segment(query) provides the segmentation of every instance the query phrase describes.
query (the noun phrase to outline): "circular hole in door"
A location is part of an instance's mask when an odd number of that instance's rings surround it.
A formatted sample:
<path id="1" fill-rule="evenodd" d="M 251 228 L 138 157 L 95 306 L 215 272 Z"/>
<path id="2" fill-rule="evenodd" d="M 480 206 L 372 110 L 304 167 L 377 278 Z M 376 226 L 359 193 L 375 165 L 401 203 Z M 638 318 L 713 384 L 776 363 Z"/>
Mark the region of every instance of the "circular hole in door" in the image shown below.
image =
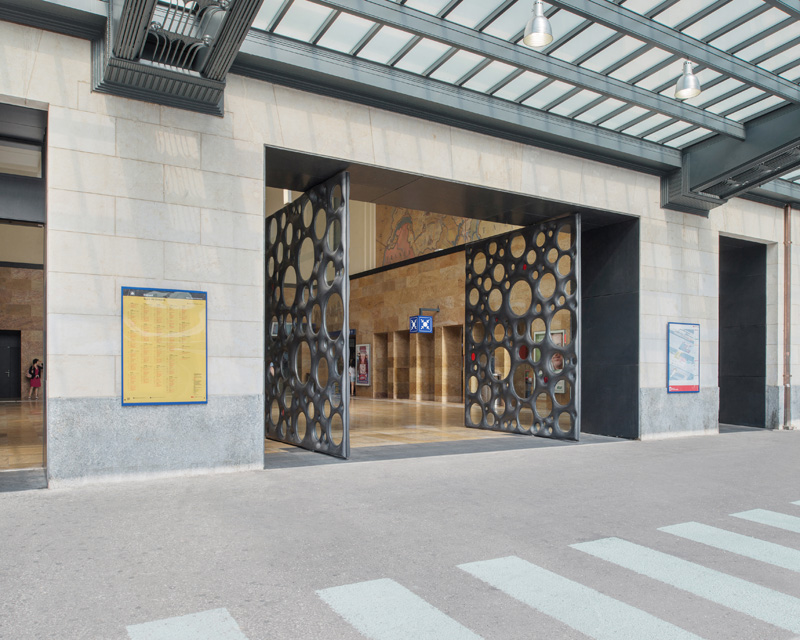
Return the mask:
<path id="1" fill-rule="evenodd" d="M 344 437 L 343 419 L 340 413 L 336 413 L 331 417 L 330 429 L 332 444 L 337 447 L 341 445 Z"/>
<path id="2" fill-rule="evenodd" d="M 477 393 L 478 389 L 478 378 L 475 376 L 470 376 L 468 383 L 469 393 L 473 394 Z"/>
<path id="3" fill-rule="evenodd" d="M 485 338 L 485 326 L 480 320 L 476 320 L 472 328 L 472 336 L 473 340 L 477 345 L 483 342 Z"/>
<path id="4" fill-rule="evenodd" d="M 329 379 L 329 368 L 327 358 L 323 356 L 320 359 L 317 366 L 317 381 L 321 389 L 326 389 Z"/>
<path id="5" fill-rule="evenodd" d="M 564 224 L 559 228 L 557 242 L 558 246 L 562 251 L 566 251 L 572 247 L 574 234 L 573 233 L 571 224 Z"/>
<path id="6" fill-rule="evenodd" d="M 341 207 L 343 203 L 343 197 L 341 185 L 336 184 L 332 190 L 330 203 L 333 210 L 338 211 Z"/>
<path id="7" fill-rule="evenodd" d="M 298 259 L 298 263 L 300 278 L 305 281 L 309 279 L 312 274 L 315 261 L 314 248 L 313 241 L 308 237 L 303 240 L 300 249 Z"/>
<path id="8" fill-rule="evenodd" d="M 530 285 L 526 280 L 518 280 L 513 285 L 510 291 L 510 305 L 512 313 L 519 317 L 524 316 L 530 309 L 532 302 L 532 293 Z"/>
<path id="9" fill-rule="evenodd" d="M 311 355 L 309 346 L 307 342 L 304 341 L 300 343 L 299 347 L 296 351 L 295 372 L 298 380 L 303 384 L 307 382 L 311 367 Z"/>
<path id="10" fill-rule="evenodd" d="M 469 295 L 469 304 L 473 306 L 477 305 L 479 301 L 480 297 L 480 291 L 476 288 L 471 288 Z"/>
<path id="11" fill-rule="evenodd" d="M 298 443 L 302 443 L 306 435 L 307 422 L 305 414 L 301 411 L 296 418 L 295 427 L 295 434 Z"/>
<path id="12" fill-rule="evenodd" d="M 492 289 L 489 295 L 488 304 L 489 302 L 489 307 L 493 312 L 497 312 L 500 308 L 502 306 L 503 296 L 500 289 Z"/>
<path id="13" fill-rule="evenodd" d="M 341 296 L 336 292 L 330 296 L 324 312 L 326 329 L 329 337 L 334 338 L 333 334 L 339 332 L 339 338 L 341 338 L 341 333 L 343 325 L 343 320 L 344 310 Z"/>
<path id="14" fill-rule="evenodd" d="M 472 425 L 480 425 L 483 417 L 483 411 L 481 406 L 477 403 L 473 403 L 470 407 L 469 414 L 469 418 Z"/>
<path id="15" fill-rule="evenodd" d="M 552 400 L 547 393 L 541 392 L 536 398 L 536 411 L 540 418 L 547 418 L 551 414 L 553 406 Z"/>
<path id="16" fill-rule="evenodd" d="M 329 251 L 336 252 L 341 246 L 341 223 L 338 219 L 334 219 L 330 226 L 327 236 L 327 244 Z"/>
<path id="17" fill-rule="evenodd" d="M 566 276 L 570 274 L 572 267 L 572 258 L 568 255 L 564 255 L 558 260 L 557 267 L 558 273 L 563 276 Z"/>
<path id="18" fill-rule="evenodd" d="M 318 241 L 324 238 L 327 228 L 327 215 L 325 209 L 319 209 L 316 213 L 314 221 L 314 234 Z"/>
<path id="19" fill-rule="evenodd" d="M 522 257 L 525 251 L 526 245 L 525 238 L 521 235 L 515 235 L 510 242 L 510 252 L 513 257 L 518 259 Z"/>
<path id="20" fill-rule="evenodd" d="M 555 292 L 556 282 L 555 277 L 550 273 L 546 273 L 539 282 L 538 288 L 540 297 L 545 300 L 551 298 Z"/>
<path id="21" fill-rule="evenodd" d="M 560 431 L 564 433 L 569 433 L 572 428 L 573 420 L 571 414 L 567 412 L 563 412 L 558 416 L 557 426 Z"/>
<path id="22" fill-rule="evenodd" d="M 310 229 L 312 225 L 313 221 L 313 206 L 310 199 L 306 199 L 303 205 L 302 221 L 305 228 Z"/>
<path id="23" fill-rule="evenodd" d="M 493 275 L 495 282 L 500 283 L 504 279 L 505 275 L 505 268 L 503 264 L 497 264 L 493 271 Z"/>
<path id="24" fill-rule="evenodd" d="M 518 397 L 524 400 L 528 399 L 532 396 L 533 388 L 534 372 L 531 366 L 524 364 L 520 364 L 514 369 L 513 383 L 514 389 Z"/>
<path id="25" fill-rule="evenodd" d="M 294 267 L 289 266 L 285 273 L 282 285 L 282 293 L 284 304 L 291 307 L 294 303 L 296 297 L 297 283 L 296 273 Z"/>
<path id="26" fill-rule="evenodd" d="M 503 380 L 507 378 L 511 369 L 511 359 L 508 350 L 504 347 L 500 346 L 494 350 L 493 359 L 493 370 L 492 372 L 497 380 Z"/>
<path id="27" fill-rule="evenodd" d="M 481 274 L 484 272 L 487 263 L 485 254 L 481 252 L 478 252 L 473 259 L 473 269 L 476 274 Z"/>
<path id="28" fill-rule="evenodd" d="M 526 431 L 530 431 L 533 426 L 534 422 L 534 413 L 529 407 L 525 406 L 520 409 L 519 414 L 519 422 L 520 428 Z"/>

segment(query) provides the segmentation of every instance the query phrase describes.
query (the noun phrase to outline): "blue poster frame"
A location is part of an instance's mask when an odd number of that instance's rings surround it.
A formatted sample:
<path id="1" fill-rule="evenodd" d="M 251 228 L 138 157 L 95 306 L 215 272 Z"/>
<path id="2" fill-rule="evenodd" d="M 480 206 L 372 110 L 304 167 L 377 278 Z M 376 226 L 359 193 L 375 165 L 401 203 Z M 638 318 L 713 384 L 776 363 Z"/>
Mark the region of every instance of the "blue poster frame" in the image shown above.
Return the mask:
<path id="1" fill-rule="evenodd" d="M 169 289 L 150 287 L 144 287 L 122 286 L 120 294 L 120 313 L 121 379 L 121 406 L 153 406 L 176 405 L 197 405 L 208 404 L 208 295 L 207 291 L 176 289 Z M 125 291 L 150 291 L 168 293 L 181 293 L 198 294 L 203 296 L 206 304 L 205 321 L 205 365 L 206 369 L 205 392 L 205 400 L 178 402 L 125 402 L 124 391 L 125 354 L 123 346 L 124 342 L 124 301 Z"/>
<path id="2" fill-rule="evenodd" d="M 700 379 L 700 348 L 701 344 L 700 329 L 700 323 L 672 322 L 667 322 L 667 329 L 666 351 L 667 355 L 667 394 L 699 394 L 701 386 L 699 381 Z M 698 360 L 697 364 L 698 384 L 696 390 L 671 390 L 670 380 L 672 372 L 670 362 L 670 342 L 672 333 L 671 328 L 674 325 L 697 327 L 698 341 Z"/>

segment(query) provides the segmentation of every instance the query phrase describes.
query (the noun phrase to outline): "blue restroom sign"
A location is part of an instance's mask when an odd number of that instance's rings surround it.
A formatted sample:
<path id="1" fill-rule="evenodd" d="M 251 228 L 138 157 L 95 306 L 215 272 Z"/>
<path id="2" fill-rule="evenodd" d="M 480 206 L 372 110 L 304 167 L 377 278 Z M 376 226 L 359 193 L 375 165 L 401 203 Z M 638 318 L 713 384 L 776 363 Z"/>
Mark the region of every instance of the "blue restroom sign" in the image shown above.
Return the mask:
<path id="1" fill-rule="evenodd" d="M 433 317 L 420 315 L 421 316 L 410 316 L 409 321 L 410 333 L 416 333 L 433 334 Z"/>

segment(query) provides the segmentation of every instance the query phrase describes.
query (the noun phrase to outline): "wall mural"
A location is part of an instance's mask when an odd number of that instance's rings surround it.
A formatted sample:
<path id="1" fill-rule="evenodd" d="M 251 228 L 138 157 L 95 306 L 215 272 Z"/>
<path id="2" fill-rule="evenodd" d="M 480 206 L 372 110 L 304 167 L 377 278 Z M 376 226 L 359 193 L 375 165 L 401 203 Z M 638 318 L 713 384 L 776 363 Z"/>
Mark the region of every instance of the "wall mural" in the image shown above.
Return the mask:
<path id="1" fill-rule="evenodd" d="M 519 228 L 513 225 L 450 216 L 436 213 L 382 205 L 376 207 L 376 252 L 377 266 L 384 266 L 507 232 Z"/>

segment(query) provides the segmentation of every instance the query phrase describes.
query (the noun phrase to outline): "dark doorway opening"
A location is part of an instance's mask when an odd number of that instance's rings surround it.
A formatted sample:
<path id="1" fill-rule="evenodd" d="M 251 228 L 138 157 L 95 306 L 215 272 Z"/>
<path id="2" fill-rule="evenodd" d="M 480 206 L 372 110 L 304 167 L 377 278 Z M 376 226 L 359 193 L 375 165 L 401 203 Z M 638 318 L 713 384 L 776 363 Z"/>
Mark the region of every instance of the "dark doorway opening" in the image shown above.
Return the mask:
<path id="1" fill-rule="evenodd" d="M 21 395 L 21 371 L 22 367 L 21 356 L 21 331 L 0 330 L 0 399 L 19 399 Z"/>
<path id="2" fill-rule="evenodd" d="M 725 237 L 720 237 L 719 290 L 719 423 L 756 427 L 766 427 L 766 245 Z"/>

